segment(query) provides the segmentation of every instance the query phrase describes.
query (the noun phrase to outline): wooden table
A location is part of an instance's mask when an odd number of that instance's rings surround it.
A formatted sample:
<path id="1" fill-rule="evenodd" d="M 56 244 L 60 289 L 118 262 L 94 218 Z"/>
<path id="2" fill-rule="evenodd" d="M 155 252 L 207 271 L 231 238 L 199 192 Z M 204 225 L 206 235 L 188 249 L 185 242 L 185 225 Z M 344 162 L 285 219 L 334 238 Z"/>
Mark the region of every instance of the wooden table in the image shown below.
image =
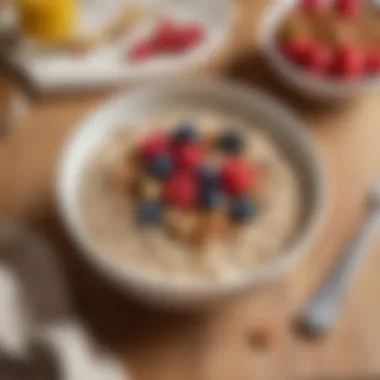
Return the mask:
<path id="1" fill-rule="evenodd" d="M 349 376 L 380 375 L 380 307 L 375 298 L 380 285 L 379 267 L 380 257 L 374 251 L 354 284 L 339 325 L 334 333 L 324 339 L 314 342 L 302 340 L 291 330 L 291 323 L 297 311 L 332 265 L 359 227 L 364 214 L 364 204 L 373 183 L 380 173 L 380 96 L 370 96 L 338 109 L 312 108 L 295 100 L 273 82 L 255 53 L 255 42 L 253 30 L 266 4 L 265 0 L 240 0 L 239 5 L 243 11 L 233 42 L 215 67 L 222 69 L 235 57 L 234 67 L 227 69 L 228 75 L 249 84 L 263 86 L 276 97 L 282 98 L 305 119 L 325 161 L 330 180 L 329 211 L 320 237 L 310 255 L 294 272 L 281 282 L 254 294 L 247 295 L 210 312 L 193 315 L 177 315 L 148 310 L 128 300 L 84 265 L 61 227 L 53 206 L 52 186 L 54 170 L 61 147 L 72 127 L 107 96 L 103 94 L 83 97 L 71 97 L 35 102 L 14 133 L 0 143 L 0 208 L 3 214 L 30 222 L 49 236 L 56 245 L 69 274 L 79 311 L 102 341 L 111 345 L 129 365 L 136 379 L 164 380 L 223 380 L 345 378 Z M 269 323 L 274 325 L 276 343 L 268 350 L 254 350 L 247 342 L 247 334 L 256 327 Z"/>

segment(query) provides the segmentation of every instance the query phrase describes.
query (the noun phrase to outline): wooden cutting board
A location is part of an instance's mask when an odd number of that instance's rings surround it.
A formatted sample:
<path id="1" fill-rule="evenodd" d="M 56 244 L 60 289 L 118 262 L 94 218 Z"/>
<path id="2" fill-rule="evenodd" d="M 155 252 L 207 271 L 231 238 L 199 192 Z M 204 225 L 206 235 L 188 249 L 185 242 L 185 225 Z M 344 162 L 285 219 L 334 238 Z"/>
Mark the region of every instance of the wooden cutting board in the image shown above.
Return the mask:
<path id="1" fill-rule="evenodd" d="M 320 149 L 330 182 L 329 205 L 323 231 L 307 259 L 280 283 L 242 297 L 211 311 L 194 315 L 179 315 L 147 310 L 126 299 L 83 263 L 64 232 L 54 211 L 53 192 L 54 167 L 64 142 L 74 125 L 105 98 L 107 94 L 46 100 L 33 103 L 29 112 L 18 122 L 19 126 L 11 136 L 0 143 L 0 208 L 2 214 L 29 221 L 46 233 L 56 245 L 70 274 L 71 283 L 81 315 L 86 318 L 100 339 L 115 348 L 138 380 L 245 380 L 346 378 L 380 374 L 380 303 L 376 302 L 380 281 L 380 257 L 378 253 L 380 241 L 374 243 L 373 252 L 353 285 L 339 325 L 331 335 L 319 341 L 307 341 L 296 335 L 291 327 L 292 320 L 305 301 L 338 258 L 358 229 L 364 215 L 364 204 L 373 183 L 380 175 L 380 96 L 372 95 L 337 109 L 322 109 L 297 100 L 278 85 L 257 56 L 256 41 L 258 22 L 268 1 L 262 0 L 240 0 L 241 18 L 231 45 L 219 55 L 212 68 L 213 73 L 224 71 L 229 76 L 246 84 L 258 86 L 286 103 L 305 120 Z M 275 341 L 267 350 L 252 349 L 248 336 L 256 329 L 268 324 L 273 332 Z"/>

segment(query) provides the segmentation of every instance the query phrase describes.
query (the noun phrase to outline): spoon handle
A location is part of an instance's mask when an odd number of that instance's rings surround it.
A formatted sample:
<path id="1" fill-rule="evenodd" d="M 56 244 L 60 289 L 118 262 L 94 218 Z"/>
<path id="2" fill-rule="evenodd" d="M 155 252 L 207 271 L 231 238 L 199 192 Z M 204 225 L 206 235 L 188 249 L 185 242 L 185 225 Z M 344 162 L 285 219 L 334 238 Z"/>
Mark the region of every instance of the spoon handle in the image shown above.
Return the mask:
<path id="1" fill-rule="evenodd" d="M 307 305 L 300 318 L 299 322 L 302 328 L 306 329 L 306 331 L 315 335 L 327 333 L 333 328 L 338 319 L 341 307 L 353 278 L 360 267 L 363 260 L 369 252 L 369 247 L 372 237 L 379 227 L 380 221 L 380 212 L 377 210 L 372 212 L 359 234 L 352 243 L 347 252 L 343 253 L 340 260 L 330 275 Z"/>

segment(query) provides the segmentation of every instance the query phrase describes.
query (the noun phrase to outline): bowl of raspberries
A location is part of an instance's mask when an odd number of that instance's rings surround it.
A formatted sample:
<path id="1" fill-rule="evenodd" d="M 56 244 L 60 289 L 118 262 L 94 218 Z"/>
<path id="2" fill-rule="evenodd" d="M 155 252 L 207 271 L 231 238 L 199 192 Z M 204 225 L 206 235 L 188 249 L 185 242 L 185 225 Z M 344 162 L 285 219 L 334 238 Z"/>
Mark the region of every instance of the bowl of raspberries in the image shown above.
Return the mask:
<path id="1" fill-rule="evenodd" d="M 375 89 L 379 88 L 380 62 L 380 43 L 378 31 L 378 18 L 380 14 L 380 6 L 378 1 L 372 0 L 288 0 L 277 2 L 267 10 L 261 29 L 261 48 L 270 65 L 286 83 L 303 94 L 313 97 L 326 100 L 341 100 L 351 98 Z"/>

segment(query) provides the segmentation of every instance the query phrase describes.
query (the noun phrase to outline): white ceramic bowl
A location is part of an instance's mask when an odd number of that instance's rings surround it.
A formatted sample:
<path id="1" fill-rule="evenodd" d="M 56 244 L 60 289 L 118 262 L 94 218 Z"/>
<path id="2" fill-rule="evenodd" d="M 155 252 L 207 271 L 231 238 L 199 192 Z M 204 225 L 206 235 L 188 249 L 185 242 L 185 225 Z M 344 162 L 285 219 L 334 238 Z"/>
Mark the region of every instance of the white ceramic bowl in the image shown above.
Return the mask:
<path id="1" fill-rule="evenodd" d="M 155 80 L 196 71 L 206 66 L 215 59 L 229 42 L 236 23 L 238 11 L 234 0 L 127 0 L 109 0 L 105 1 L 87 1 L 82 14 L 82 28 L 86 31 L 94 31 L 114 18 L 117 13 L 125 7 L 125 3 L 141 3 L 146 5 L 147 15 L 135 30 L 110 44 L 106 44 L 82 59 L 72 59 L 71 54 L 55 53 L 46 54 L 31 46 L 20 45 L 10 57 L 11 63 L 27 75 L 36 87 L 44 93 L 66 91 L 80 91 L 124 84 L 134 84 L 150 80 Z M 206 37 L 203 43 L 187 52 L 177 55 L 163 55 L 143 63 L 133 63 L 126 59 L 127 52 L 138 40 L 145 39 L 157 22 L 157 15 L 170 18 L 180 23 L 197 22 L 204 26 L 206 30 Z"/>
<path id="2" fill-rule="evenodd" d="M 302 255 L 307 252 L 307 248 L 318 228 L 322 213 L 322 202 L 324 198 L 324 177 L 318 154 L 304 127 L 286 111 L 261 94 L 230 84 L 210 81 L 163 83 L 131 92 L 111 101 L 95 112 L 77 127 L 75 133 L 64 150 L 59 167 L 57 186 L 59 207 L 68 228 L 87 258 L 109 277 L 145 301 L 154 302 L 164 306 L 187 308 L 204 306 L 216 301 L 259 286 L 279 278 L 289 271 Z M 200 105 L 216 109 L 229 110 L 234 113 L 245 117 L 253 123 L 265 129 L 283 147 L 297 171 L 303 187 L 305 196 L 304 219 L 299 235 L 287 252 L 283 252 L 279 260 L 270 265 L 238 278 L 213 282 L 207 281 L 177 282 L 164 278 L 155 278 L 136 271 L 131 268 L 118 266 L 106 252 L 101 252 L 96 241 L 87 234 L 81 220 L 78 204 L 78 191 L 84 167 L 94 150 L 102 140 L 127 124 L 148 119 L 150 115 L 183 103 L 196 106 Z"/>
<path id="3" fill-rule="evenodd" d="M 276 46 L 276 34 L 279 28 L 289 14 L 302 0 L 275 0 L 267 9 L 264 15 L 260 28 L 260 48 L 272 69 L 279 74 L 280 78 L 298 92 L 311 98 L 328 101 L 334 101 L 345 100 L 359 96 L 367 92 L 380 89 L 380 77 L 374 78 L 368 78 L 356 81 L 342 81 L 335 79 L 319 79 L 309 75 L 286 60 L 278 50 Z"/>

